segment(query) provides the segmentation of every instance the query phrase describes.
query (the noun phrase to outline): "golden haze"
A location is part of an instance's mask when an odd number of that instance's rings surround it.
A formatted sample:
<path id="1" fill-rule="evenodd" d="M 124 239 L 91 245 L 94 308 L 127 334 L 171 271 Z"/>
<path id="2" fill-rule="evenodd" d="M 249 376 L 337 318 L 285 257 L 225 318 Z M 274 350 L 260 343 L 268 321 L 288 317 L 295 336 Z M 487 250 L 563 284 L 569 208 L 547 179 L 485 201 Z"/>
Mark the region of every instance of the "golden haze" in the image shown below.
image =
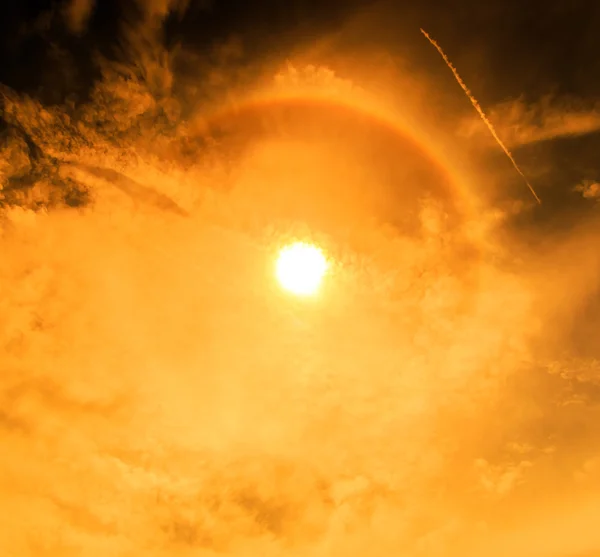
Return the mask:
<path id="1" fill-rule="evenodd" d="M 33 211 L 26 204 L 48 190 L 41 179 L 17 205 L 3 207 L 0 243 L 0 468 L 1 554 L 9 556 L 347 556 L 557 556 L 600 549 L 595 523 L 600 513 L 598 434 L 583 427 L 598 411 L 588 398 L 598 382 L 596 360 L 569 358 L 569 328 L 598 286 L 597 225 L 585 223 L 575 236 L 557 235 L 535 254 L 501 228 L 497 212 L 478 199 L 476 188 L 485 188 L 485 169 L 466 178 L 448 163 L 450 148 L 438 150 L 420 129 L 394 121 L 390 111 L 376 109 L 330 70 L 312 67 L 276 81 L 267 102 L 244 102 L 197 115 L 153 149 L 142 132 L 120 143 L 82 125 L 85 141 L 69 152 L 63 115 L 24 99 L 12 101 L 20 122 L 57 158 L 61 177 L 88 186 L 93 203 L 83 208 Z M 321 247 L 331 264 L 315 304 L 282 293 L 272 274 L 276 248 L 298 241 Z M 119 81 L 111 89 L 130 111 L 113 125 L 136 120 L 149 98 Z"/>

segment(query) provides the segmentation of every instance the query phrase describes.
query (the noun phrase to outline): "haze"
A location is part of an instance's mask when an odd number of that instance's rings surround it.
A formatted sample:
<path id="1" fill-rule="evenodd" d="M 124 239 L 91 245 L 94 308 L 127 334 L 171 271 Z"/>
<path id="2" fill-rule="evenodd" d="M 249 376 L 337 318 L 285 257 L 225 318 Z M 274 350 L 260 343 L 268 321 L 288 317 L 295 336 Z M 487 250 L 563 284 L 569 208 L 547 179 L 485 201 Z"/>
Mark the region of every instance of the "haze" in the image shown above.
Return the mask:
<path id="1" fill-rule="evenodd" d="M 280 64 L 257 60 L 251 78 L 210 104 L 183 102 L 170 88 L 162 98 L 145 80 L 107 62 L 91 101 L 76 113 L 68 106 L 48 106 L 5 89 L 0 255 L 0 551 L 8 557 L 51 556 L 414 556 L 590 556 L 600 549 L 600 502 L 598 296 L 600 231 L 597 210 L 571 227 L 551 232 L 513 225 L 512 217 L 535 212 L 535 200 L 499 204 L 486 188 L 495 170 L 467 157 L 453 136 L 454 120 L 433 118 L 422 98 L 434 83 L 345 61 L 343 48 L 333 39 L 316 54 L 301 44 L 296 59 Z M 313 243 L 326 253 L 331 267 L 318 297 L 303 299 L 281 290 L 273 270 L 279 249 L 294 241 Z M 36 154 L 23 138 L 31 138 L 42 151 Z M 229 67 L 218 67 L 226 82 Z M 197 77 L 197 88 L 210 88 Z"/>

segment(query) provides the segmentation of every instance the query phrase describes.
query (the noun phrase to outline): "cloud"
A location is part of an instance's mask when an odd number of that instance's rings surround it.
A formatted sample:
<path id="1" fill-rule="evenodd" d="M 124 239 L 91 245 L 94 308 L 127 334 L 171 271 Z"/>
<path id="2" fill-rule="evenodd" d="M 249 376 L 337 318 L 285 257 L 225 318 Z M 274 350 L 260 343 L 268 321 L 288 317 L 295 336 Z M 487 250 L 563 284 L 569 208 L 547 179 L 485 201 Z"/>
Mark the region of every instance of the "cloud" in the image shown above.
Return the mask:
<path id="1" fill-rule="evenodd" d="M 78 35 L 83 33 L 92 14 L 95 4 L 95 0 L 68 0 L 63 7 L 63 11 L 66 24 L 71 32 Z"/>
<path id="2" fill-rule="evenodd" d="M 579 192 L 585 199 L 589 199 L 594 200 L 600 198 L 600 183 L 596 182 L 597 181 L 588 180 L 574 187 L 574 191 Z"/>
<path id="3" fill-rule="evenodd" d="M 503 141 L 510 147 L 516 147 L 542 141 L 546 141 L 563 137 L 574 137 L 589 134 L 600 130 L 600 108 L 580 106 L 574 100 L 564 100 L 551 97 L 546 97 L 535 103 L 527 103 L 523 100 L 509 101 L 494 106 L 488 109 L 488 116 L 493 123 Z M 468 138 L 483 137 L 486 131 L 475 116 L 467 116 L 458 129 L 462 136 Z"/>
<path id="4" fill-rule="evenodd" d="M 179 13 L 181 16 L 185 11 L 189 4 L 189 0 L 135 0 L 141 10 L 150 18 L 158 18 L 163 19 L 170 13 L 174 11 Z"/>
<path id="5" fill-rule="evenodd" d="M 569 324 L 591 319 L 587 307 L 598 291 L 597 226 L 554 234 L 552 239 L 509 237 L 489 223 L 493 208 L 484 207 L 453 221 L 450 200 L 438 196 L 443 179 L 411 141 L 395 143 L 369 126 L 347 128 L 348 115 L 327 120 L 334 110 L 263 109 L 254 119 L 230 119 L 215 132 L 195 124 L 206 119 L 206 106 L 189 102 L 187 119 L 176 94 L 177 75 L 156 34 L 140 32 L 128 59 L 106 64 L 88 105 L 52 108 L 5 90 L 3 169 L 5 199 L 0 210 L 0 293 L 0 440 L 5 448 L 0 464 L 0 509 L 6 517 L 0 544 L 9 555 L 145 553 L 151 557 L 195 553 L 379 556 L 534 555 L 546 557 L 599 547 L 595 526 L 600 490 L 597 480 L 598 440 L 598 365 L 591 356 L 571 354 Z M 306 234 L 321 241 L 336 263 L 323 297 L 306 306 L 282 295 L 270 277 L 274 254 L 288 238 Z M 276 85 L 297 93 L 328 84 L 344 97 L 354 90 L 351 72 L 341 80 L 329 67 L 310 66 L 305 70 L 271 73 Z M 25 191 L 65 192 L 75 184 L 90 196 L 73 211 L 65 203 L 35 203 Z M 330 227 L 311 231 L 298 222 L 307 214 Z M 174 4 L 157 2 L 147 12 L 161 18 Z M 484 231 L 475 239 L 465 233 L 470 227 Z M 414 228 L 408 232 L 400 226 L 405 215 Z"/>

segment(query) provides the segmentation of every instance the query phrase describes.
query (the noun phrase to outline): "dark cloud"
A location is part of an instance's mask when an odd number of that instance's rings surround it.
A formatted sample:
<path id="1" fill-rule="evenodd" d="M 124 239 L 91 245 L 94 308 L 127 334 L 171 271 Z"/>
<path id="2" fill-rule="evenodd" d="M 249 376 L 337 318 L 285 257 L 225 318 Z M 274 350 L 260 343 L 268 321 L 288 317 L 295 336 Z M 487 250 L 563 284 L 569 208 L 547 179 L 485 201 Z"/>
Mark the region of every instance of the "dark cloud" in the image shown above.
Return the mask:
<path id="1" fill-rule="evenodd" d="M 68 0 L 63 7 L 65 22 L 70 31 L 76 34 L 82 34 L 85 30 L 94 9 L 95 4 L 95 0 Z"/>

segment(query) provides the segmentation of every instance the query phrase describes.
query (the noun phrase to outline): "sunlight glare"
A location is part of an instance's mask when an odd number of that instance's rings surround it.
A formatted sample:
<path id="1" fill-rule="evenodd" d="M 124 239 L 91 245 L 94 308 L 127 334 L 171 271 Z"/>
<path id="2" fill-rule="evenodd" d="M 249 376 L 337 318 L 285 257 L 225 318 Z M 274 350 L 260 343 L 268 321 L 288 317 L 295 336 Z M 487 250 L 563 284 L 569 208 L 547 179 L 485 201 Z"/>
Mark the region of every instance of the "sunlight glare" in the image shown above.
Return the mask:
<path id="1" fill-rule="evenodd" d="M 317 247 L 308 243 L 297 242 L 283 248 L 279 254 L 276 265 L 276 276 L 281 286 L 288 291 L 299 296 L 308 296 L 316 293 L 327 271 L 328 263 L 322 251 Z"/>

